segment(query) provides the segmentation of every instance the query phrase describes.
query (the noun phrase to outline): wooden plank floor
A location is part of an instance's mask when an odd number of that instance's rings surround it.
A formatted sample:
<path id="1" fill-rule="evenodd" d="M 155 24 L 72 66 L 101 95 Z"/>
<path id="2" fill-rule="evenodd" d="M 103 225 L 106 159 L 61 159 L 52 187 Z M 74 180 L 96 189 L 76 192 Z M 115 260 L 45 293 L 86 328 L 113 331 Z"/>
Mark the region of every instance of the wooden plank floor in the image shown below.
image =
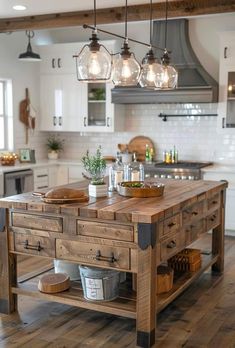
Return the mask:
<path id="1" fill-rule="evenodd" d="M 27 297 L 19 296 L 19 313 L 7 316 L 0 315 L 0 348 L 13 348 L 17 347 L 34 348 L 72 348 L 76 347 L 83 348 L 114 348 L 135 347 L 135 320 L 118 317 L 110 315 L 50 302 L 46 302 Z M 190 348 L 235 348 L 235 238 L 226 236 L 225 272 L 223 277 L 212 276 L 209 270 L 205 273 L 179 297 L 170 305 L 158 315 L 158 328 L 156 332 L 156 347 L 173 348 L 183 347 Z M 29 260 L 21 257 L 19 268 L 19 273 L 22 277 L 25 272 L 32 272 L 36 264 L 39 264 L 38 260 L 34 258 Z M 41 267 L 45 267 L 49 261 L 39 261 Z M 207 249 L 206 241 L 202 248 Z"/>

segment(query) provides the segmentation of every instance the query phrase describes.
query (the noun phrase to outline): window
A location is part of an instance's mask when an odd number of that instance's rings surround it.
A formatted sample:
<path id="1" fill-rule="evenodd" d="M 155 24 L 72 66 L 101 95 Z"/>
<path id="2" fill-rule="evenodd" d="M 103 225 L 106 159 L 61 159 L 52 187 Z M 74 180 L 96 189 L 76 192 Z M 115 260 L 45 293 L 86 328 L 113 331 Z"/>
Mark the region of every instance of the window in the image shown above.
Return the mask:
<path id="1" fill-rule="evenodd" d="M 13 125 L 12 104 L 12 84 L 10 80 L 0 79 L 0 151 L 3 150 L 12 150 L 13 148 Z"/>

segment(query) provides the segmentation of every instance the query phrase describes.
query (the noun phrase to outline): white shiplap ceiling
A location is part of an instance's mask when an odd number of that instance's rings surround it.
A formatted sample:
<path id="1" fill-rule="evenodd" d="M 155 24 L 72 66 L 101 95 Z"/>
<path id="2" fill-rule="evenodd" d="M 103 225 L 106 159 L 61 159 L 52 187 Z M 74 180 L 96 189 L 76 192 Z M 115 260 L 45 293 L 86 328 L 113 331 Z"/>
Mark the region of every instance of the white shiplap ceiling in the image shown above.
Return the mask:
<path id="1" fill-rule="evenodd" d="M 75 11 L 88 10 L 93 9 L 94 0 L 0 0 L 0 18 L 7 18 L 20 16 L 24 16 L 55 13 Z M 120 6 L 125 6 L 125 0 L 96 0 L 97 9 L 102 8 L 106 8 Z M 128 0 L 128 5 L 132 5 L 139 4 L 149 3 L 149 0 Z M 22 5 L 26 6 L 26 11 L 17 11 L 13 10 L 13 5 Z M 153 0 L 153 3 L 163 2 L 166 0 Z"/>

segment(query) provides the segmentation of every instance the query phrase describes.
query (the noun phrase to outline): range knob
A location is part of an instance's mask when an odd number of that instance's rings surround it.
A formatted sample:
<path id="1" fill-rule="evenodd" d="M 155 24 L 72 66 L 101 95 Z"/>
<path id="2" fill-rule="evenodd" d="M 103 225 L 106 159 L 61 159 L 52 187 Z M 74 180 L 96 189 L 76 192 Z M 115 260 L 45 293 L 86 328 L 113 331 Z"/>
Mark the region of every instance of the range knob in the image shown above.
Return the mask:
<path id="1" fill-rule="evenodd" d="M 161 174 L 160 177 L 161 178 L 166 178 L 166 175 L 165 174 Z"/>
<path id="2" fill-rule="evenodd" d="M 158 174 L 154 174 L 154 178 L 159 178 L 159 175 Z"/>
<path id="3" fill-rule="evenodd" d="M 150 174 L 145 174 L 145 178 L 150 178 Z"/>
<path id="4" fill-rule="evenodd" d="M 167 175 L 167 178 L 172 179 L 174 177 L 171 175 Z"/>
<path id="5" fill-rule="evenodd" d="M 190 176 L 189 174 L 188 179 L 191 180 L 195 180 L 194 176 Z"/>
<path id="6" fill-rule="evenodd" d="M 175 175 L 174 178 L 176 179 L 180 179 L 180 176 L 179 175 Z"/>
<path id="7" fill-rule="evenodd" d="M 187 180 L 188 179 L 187 176 L 183 175 L 181 177 L 182 180 Z"/>

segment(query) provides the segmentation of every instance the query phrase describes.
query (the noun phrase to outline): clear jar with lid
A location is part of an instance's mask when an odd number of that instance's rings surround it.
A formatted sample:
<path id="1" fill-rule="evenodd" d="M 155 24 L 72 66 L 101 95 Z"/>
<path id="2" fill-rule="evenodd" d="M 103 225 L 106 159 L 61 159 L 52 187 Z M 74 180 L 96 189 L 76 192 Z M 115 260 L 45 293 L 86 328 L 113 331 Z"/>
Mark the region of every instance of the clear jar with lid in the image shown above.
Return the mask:
<path id="1" fill-rule="evenodd" d="M 143 164 L 136 161 L 133 161 L 133 162 L 125 166 L 124 167 L 124 181 L 144 181 L 144 168 Z"/>
<path id="2" fill-rule="evenodd" d="M 120 155 L 119 157 L 118 155 L 115 162 L 109 169 L 109 191 L 113 191 L 116 190 L 117 186 L 118 183 L 123 181 L 124 179 L 124 167 L 121 161 Z"/>

